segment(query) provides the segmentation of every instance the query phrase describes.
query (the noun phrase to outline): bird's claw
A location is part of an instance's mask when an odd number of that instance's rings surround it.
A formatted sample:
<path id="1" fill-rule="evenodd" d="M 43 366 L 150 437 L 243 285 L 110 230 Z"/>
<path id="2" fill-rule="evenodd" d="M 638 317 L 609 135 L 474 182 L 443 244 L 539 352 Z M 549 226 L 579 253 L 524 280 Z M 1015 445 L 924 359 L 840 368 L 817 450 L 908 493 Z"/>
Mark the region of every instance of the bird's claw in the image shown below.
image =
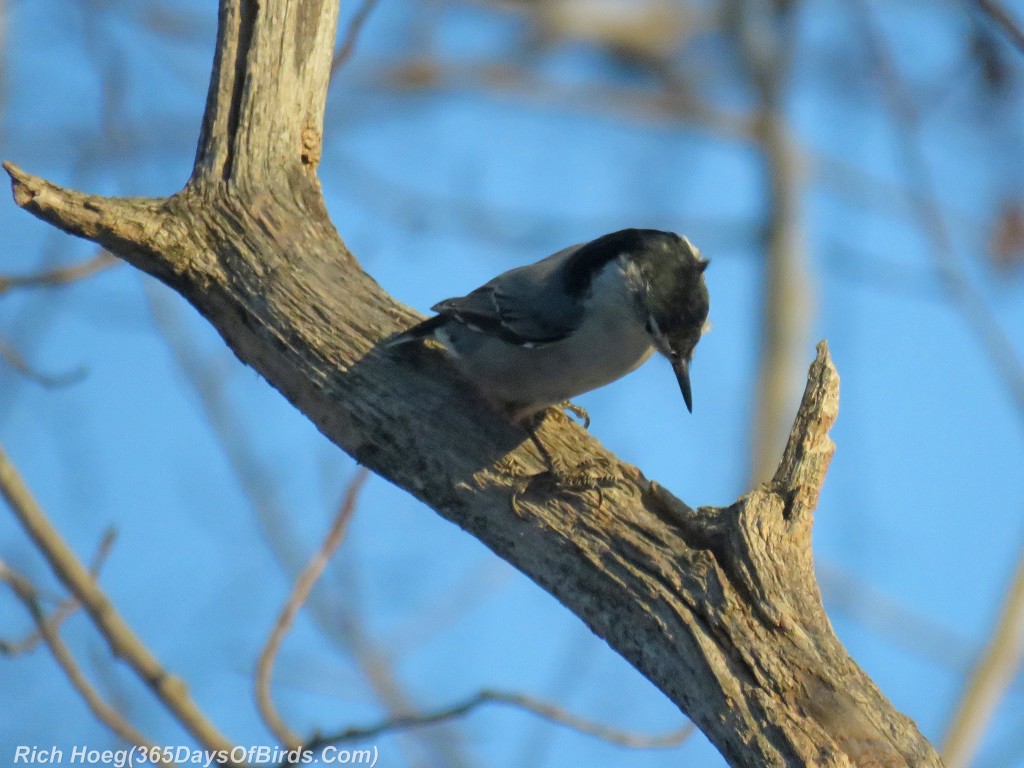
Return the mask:
<path id="1" fill-rule="evenodd" d="M 589 429 L 591 421 L 589 414 L 586 409 L 567 400 L 555 404 L 555 412 L 564 414 L 565 410 L 571 413 L 581 422 L 584 429 Z"/>

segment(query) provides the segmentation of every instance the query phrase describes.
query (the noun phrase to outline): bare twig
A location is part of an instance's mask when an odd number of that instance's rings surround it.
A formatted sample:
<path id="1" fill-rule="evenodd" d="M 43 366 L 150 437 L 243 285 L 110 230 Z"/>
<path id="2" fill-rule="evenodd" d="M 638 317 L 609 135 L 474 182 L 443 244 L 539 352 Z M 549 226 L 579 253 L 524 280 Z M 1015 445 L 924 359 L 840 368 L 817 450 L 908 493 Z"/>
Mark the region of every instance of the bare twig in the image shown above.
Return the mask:
<path id="1" fill-rule="evenodd" d="M 46 616 L 40 604 L 35 588 L 29 580 L 0 561 L 0 580 L 7 585 L 27 610 L 36 624 L 39 634 L 69 681 L 96 717 L 122 739 L 132 744 L 149 748 L 154 744 L 123 718 L 121 714 L 107 704 L 85 677 L 67 645 L 60 639 L 55 622 Z M 174 764 L 162 760 L 161 764 L 170 766 Z"/>
<path id="2" fill-rule="evenodd" d="M 975 4 L 999 26 L 1003 29 L 1004 33 L 1020 52 L 1024 54 L 1024 30 L 1003 6 L 995 0 L 975 0 Z"/>
<path id="3" fill-rule="evenodd" d="M 38 371 L 29 364 L 15 347 L 4 339 L 0 338 L 0 357 L 7 365 L 30 380 L 46 388 L 58 388 L 72 385 L 82 380 L 86 374 L 86 369 L 83 365 L 62 374 L 46 374 Z"/>
<path id="4" fill-rule="evenodd" d="M 315 750 L 330 744 L 363 740 L 395 731 L 426 726 L 465 716 L 484 704 L 502 704 L 520 709 L 550 722 L 561 725 L 610 743 L 629 748 L 640 749 L 670 748 L 683 743 L 695 730 L 691 723 L 669 733 L 654 735 L 638 734 L 597 723 L 577 716 L 551 704 L 523 694 L 491 689 L 483 689 L 457 704 L 428 713 L 404 715 L 390 718 L 371 726 L 347 729 L 331 734 L 317 737 L 305 745 L 309 749 Z"/>
<path id="5" fill-rule="evenodd" d="M 118 259 L 104 249 L 88 260 L 72 265 L 54 268 L 31 274 L 19 276 L 0 275 L 0 296 L 16 288 L 59 287 L 87 277 L 120 263 Z"/>
<path id="6" fill-rule="evenodd" d="M 55 575 L 83 606 L 117 658 L 124 659 L 189 733 L 207 750 L 229 753 L 233 746 L 206 717 L 188 693 L 184 682 L 167 671 L 121 617 L 115 607 L 40 508 L 14 466 L 0 446 L 0 494 L 6 499 L 16 518 L 48 562 Z"/>
<path id="7" fill-rule="evenodd" d="M 877 68 L 884 96 L 896 127 L 900 154 L 909 183 L 909 194 L 922 228 L 930 244 L 937 272 L 951 300 L 977 338 L 1006 387 L 1024 426 L 1024 369 L 1011 342 L 997 321 L 981 293 L 972 283 L 957 261 L 952 243 L 919 142 L 919 119 L 914 102 L 883 37 L 877 29 L 866 1 L 858 0 L 853 5 L 862 34 Z M 1011 682 L 1024 652 L 1024 558 L 1023 554 L 986 652 L 975 668 L 949 723 L 942 752 L 946 765 L 955 768 L 969 764 L 1000 701 Z"/>
<path id="8" fill-rule="evenodd" d="M 0 640 L 0 653 L 7 655 L 18 655 L 33 650 L 41 641 L 45 640 L 43 633 L 37 629 L 21 640 L 17 641 Z M 110 527 L 104 534 L 98 546 L 89 570 L 93 578 L 97 578 L 101 569 L 109 554 L 116 539 L 116 531 Z M 57 632 L 61 624 L 81 606 L 80 602 L 75 597 L 69 597 L 62 600 L 46 620 L 52 631 Z"/>
<path id="9" fill-rule="evenodd" d="M 284 637 L 290 629 L 299 611 L 306 601 L 312 588 L 321 575 L 328 562 L 342 542 L 349 523 L 355 511 L 359 493 L 368 477 L 368 470 L 360 468 L 346 489 L 341 506 L 321 547 L 300 574 L 261 652 L 257 663 L 255 683 L 255 696 L 259 711 L 270 730 L 290 749 L 302 746 L 304 740 L 286 725 L 274 705 L 270 690 L 273 667 L 278 650 Z"/>
<path id="10" fill-rule="evenodd" d="M 360 33 L 370 14 L 379 0 L 363 0 L 353 16 L 348 26 L 344 40 L 332 59 L 330 73 L 332 81 L 337 73 L 352 55 Z"/>

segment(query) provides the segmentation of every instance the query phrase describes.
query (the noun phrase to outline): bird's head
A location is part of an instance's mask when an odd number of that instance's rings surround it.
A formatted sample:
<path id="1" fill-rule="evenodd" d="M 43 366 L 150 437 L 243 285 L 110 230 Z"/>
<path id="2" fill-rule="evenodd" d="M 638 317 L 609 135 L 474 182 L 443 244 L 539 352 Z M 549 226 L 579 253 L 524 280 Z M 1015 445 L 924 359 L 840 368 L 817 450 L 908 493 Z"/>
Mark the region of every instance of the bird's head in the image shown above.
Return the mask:
<path id="1" fill-rule="evenodd" d="M 643 247 L 630 255 L 635 277 L 633 286 L 647 330 L 656 349 L 670 360 L 687 407 L 692 413 L 692 396 L 689 374 L 689 368 L 695 348 L 706 329 L 709 310 L 709 296 L 703 274 L 709 263 L 687 239 L 673 233 L 644 230 Z"/>

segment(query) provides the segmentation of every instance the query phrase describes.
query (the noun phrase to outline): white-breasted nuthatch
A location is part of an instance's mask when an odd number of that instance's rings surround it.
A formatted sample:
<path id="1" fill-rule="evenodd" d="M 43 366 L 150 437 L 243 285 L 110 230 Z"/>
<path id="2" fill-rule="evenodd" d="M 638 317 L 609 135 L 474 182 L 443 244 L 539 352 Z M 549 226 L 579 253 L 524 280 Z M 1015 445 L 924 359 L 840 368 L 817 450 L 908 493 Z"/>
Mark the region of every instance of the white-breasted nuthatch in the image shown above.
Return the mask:
<path id="1" fill-rule="evenodd" d="M 607 384 L 635 370 L 656 350 L 670 360 L 688 410 L 693 410 L 688 366 L 706 325 L 710 301 L 703 274 L 708 264 L 686 238 L 670 232 L 646 229 L 624 229 L 560 251 L 533 264 L 508 270 L 465 296 L 443 300 L 431 308 L 438 313 L 387 342 L 389 348 L 418 339 L 433 338 L 441 344 L 465 376 L 474 383 L 484 398 L 520 423 L 543 409 Z"/>

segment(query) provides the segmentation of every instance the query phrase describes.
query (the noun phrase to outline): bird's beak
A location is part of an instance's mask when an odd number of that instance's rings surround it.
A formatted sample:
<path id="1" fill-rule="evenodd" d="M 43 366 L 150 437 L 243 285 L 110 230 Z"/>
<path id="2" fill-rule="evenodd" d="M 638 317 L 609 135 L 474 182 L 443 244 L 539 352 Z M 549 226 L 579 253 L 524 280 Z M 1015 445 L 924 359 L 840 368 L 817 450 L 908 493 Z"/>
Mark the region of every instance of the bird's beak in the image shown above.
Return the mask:
<path id="1" fill-rule="evenodd" d="M 672 366 L 675 373 L 688 411 L 692 413 L 692 396 L 689 372 L 689 360 L 681 357 L 672 359 Z"/>

